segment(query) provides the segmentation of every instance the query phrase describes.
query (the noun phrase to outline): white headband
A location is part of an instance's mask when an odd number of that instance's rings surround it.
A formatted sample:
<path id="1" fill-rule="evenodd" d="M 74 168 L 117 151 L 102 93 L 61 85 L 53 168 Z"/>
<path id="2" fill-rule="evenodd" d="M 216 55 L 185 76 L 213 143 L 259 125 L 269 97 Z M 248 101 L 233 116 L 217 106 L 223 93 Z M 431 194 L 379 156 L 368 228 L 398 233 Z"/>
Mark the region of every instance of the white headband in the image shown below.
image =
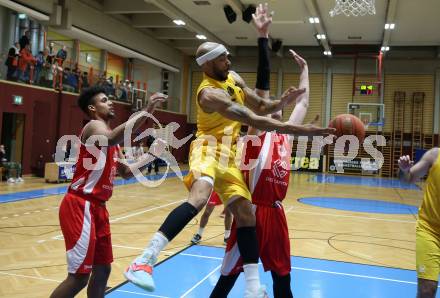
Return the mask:
<path id="1" fill-rule="evenodd" d="M 223 54 L 229 55 L 229 53 L 225 46 L 221 44 L 219 44 L 219 45 L 210 51 L 205 54 L 201 56 L 196 59 L 197 64 L 200 66 L 207 62 L 208 61 L 212 60 Z"/>

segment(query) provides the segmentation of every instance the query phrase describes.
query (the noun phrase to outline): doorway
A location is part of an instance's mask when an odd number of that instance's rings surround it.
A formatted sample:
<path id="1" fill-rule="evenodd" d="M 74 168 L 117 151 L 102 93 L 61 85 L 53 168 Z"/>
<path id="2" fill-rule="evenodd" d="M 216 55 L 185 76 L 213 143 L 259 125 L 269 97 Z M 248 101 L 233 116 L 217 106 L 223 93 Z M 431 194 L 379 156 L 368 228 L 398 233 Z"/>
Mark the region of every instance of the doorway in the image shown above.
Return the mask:
<path id="1" fill-rule="evenodd" d="M 6 157 L 8 161 L 16 162 L 22 164 L 23 154 L 24 133 L 25 125 L 25 114 L 15 113 L 8 113 L 4 112 L 3 115 L 2 125 L 1 142 L 5 147 L 6 151 Z"/>

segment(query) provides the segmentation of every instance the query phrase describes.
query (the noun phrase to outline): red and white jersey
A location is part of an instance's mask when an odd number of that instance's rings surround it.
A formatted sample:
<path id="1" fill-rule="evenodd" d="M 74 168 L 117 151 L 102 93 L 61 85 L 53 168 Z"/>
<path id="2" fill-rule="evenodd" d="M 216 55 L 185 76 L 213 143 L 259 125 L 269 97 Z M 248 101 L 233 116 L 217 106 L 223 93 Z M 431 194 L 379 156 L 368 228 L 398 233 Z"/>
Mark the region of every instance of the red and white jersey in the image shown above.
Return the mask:
<path id="1" fill-rule="evenodd" d="M 68 190 L 69 193 L 73 193 L 86 199 L 88 198 L 103 201 L 107 201 L 111 197 L 113 189 L 113 181 L 116 174 L 119 145 L 103 147 L 97 147 L 94 145 L 88 145 L 91 152 L 88 151 L 85 145 L 81 142 L 79 156 L 76 165 L 74 176 Z M 100 156 L 97 158 L 93 155 Z"/>
<path id="2" fill-rule="evenodd" d="M 246 182 L 252 195 L 252 203 L 258 205 L 268 205 L 272 206 L 277 201 L 281 201 L 285 198 L 287 191 L 289 182 L 290 172 L 291 147 L 288 135 L 279 134 L 274 132 L 266 132 L 259 136 L 261 142 L 261 146 L 253 146 L 249 140 L 244 153 L 244 161 L 247 166 L 250 161 L 257 164 L 252 169 L 243 171 Z"/>

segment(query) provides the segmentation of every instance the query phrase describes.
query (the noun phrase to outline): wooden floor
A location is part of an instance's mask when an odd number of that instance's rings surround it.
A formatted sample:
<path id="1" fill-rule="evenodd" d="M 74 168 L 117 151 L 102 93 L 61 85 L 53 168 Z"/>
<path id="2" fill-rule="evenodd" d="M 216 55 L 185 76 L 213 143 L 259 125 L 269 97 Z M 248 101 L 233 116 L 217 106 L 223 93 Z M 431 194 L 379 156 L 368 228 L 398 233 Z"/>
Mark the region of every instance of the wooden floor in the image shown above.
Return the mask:
<path id="1" fill-rule="evenodd" d="M 292 255 L 410 269 L 415 268 L 415 215 L 395 215 L 352 212 L 321 208 L 303 204 L 297 201 L 298 198 L 310 196 L 330 196 L 368 198 L 417 205 L 421 202 L 422 191 L 385 188 L 379 188 L 332 184 L 322 184 L 309 182 L 310 174 L 293 174 L 287 198 L 284 203 L 289 224 L 292 249 Z M 48 297 L 50 293 L 66 275 L 65 249 L 60 233 L 58 218 L 58 207 L 63 195 L 48 197 L 1 204 L 0 215 L 0 297 Z M 111 217 L 115 260 L 108 286 L 114 286 L 124 281 L 122 272 L 134 257 L 138 255 L 169 212 L 187 197 L 187 192 L 179 178 L 170 178 L 159 187 L 154 189 L 135 184 L 116 187 L 108 206 Z M 222 207 L 215 210 L 205 231 L 203 244 L 221 246 L 223 239 L 223 219 L 219 217 Z M 161 256 L 162 259 L 187 246 L 193 234 L 198 228 L 199 215 L 167 248 Z M 55 186 L 43 183 L 43 179 L 27 178 L 24 184 L 10 185 L 0 182 L 0 193 L 4 193 Z M 83 292 L 79 297 L 86 297 Z"/>

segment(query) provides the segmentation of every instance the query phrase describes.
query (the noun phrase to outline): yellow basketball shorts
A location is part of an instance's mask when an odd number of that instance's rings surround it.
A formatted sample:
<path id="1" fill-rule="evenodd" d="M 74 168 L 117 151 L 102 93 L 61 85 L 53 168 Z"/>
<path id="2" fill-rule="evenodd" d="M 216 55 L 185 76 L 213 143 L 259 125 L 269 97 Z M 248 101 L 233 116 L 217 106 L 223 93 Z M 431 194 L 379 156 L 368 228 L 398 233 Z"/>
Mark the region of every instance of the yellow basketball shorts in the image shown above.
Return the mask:
<path id="1" fill-rule="evenodd" d="M 430 280 L 434 281 L 438 281 L 438 277 L 440 272 L 440 237 L 432 232 L 428 229 L 418 224 L 416 230 L 416 269 L 418 278 Z"/>
<path id="2" fill-rule="evenodd" d="M 220 144 L 215 146 L 198 145 L 195 141 L 191 145 L 189 163 L 189 174 L 185 177 L 184 182 L 187 188 L 190 189 L 194 181 L 195 181 L 202 176 L 210 176 L 214 181 L 214 190 L 219 196 L 225 206 L 227 205 L 231 198 L 239 196 L 243 197 L 251 201 L 251 195 L 245 181 L 242 173 L 235 163 L 236 148 L 234 146 L 230 149 L 225 147 Z"/>

